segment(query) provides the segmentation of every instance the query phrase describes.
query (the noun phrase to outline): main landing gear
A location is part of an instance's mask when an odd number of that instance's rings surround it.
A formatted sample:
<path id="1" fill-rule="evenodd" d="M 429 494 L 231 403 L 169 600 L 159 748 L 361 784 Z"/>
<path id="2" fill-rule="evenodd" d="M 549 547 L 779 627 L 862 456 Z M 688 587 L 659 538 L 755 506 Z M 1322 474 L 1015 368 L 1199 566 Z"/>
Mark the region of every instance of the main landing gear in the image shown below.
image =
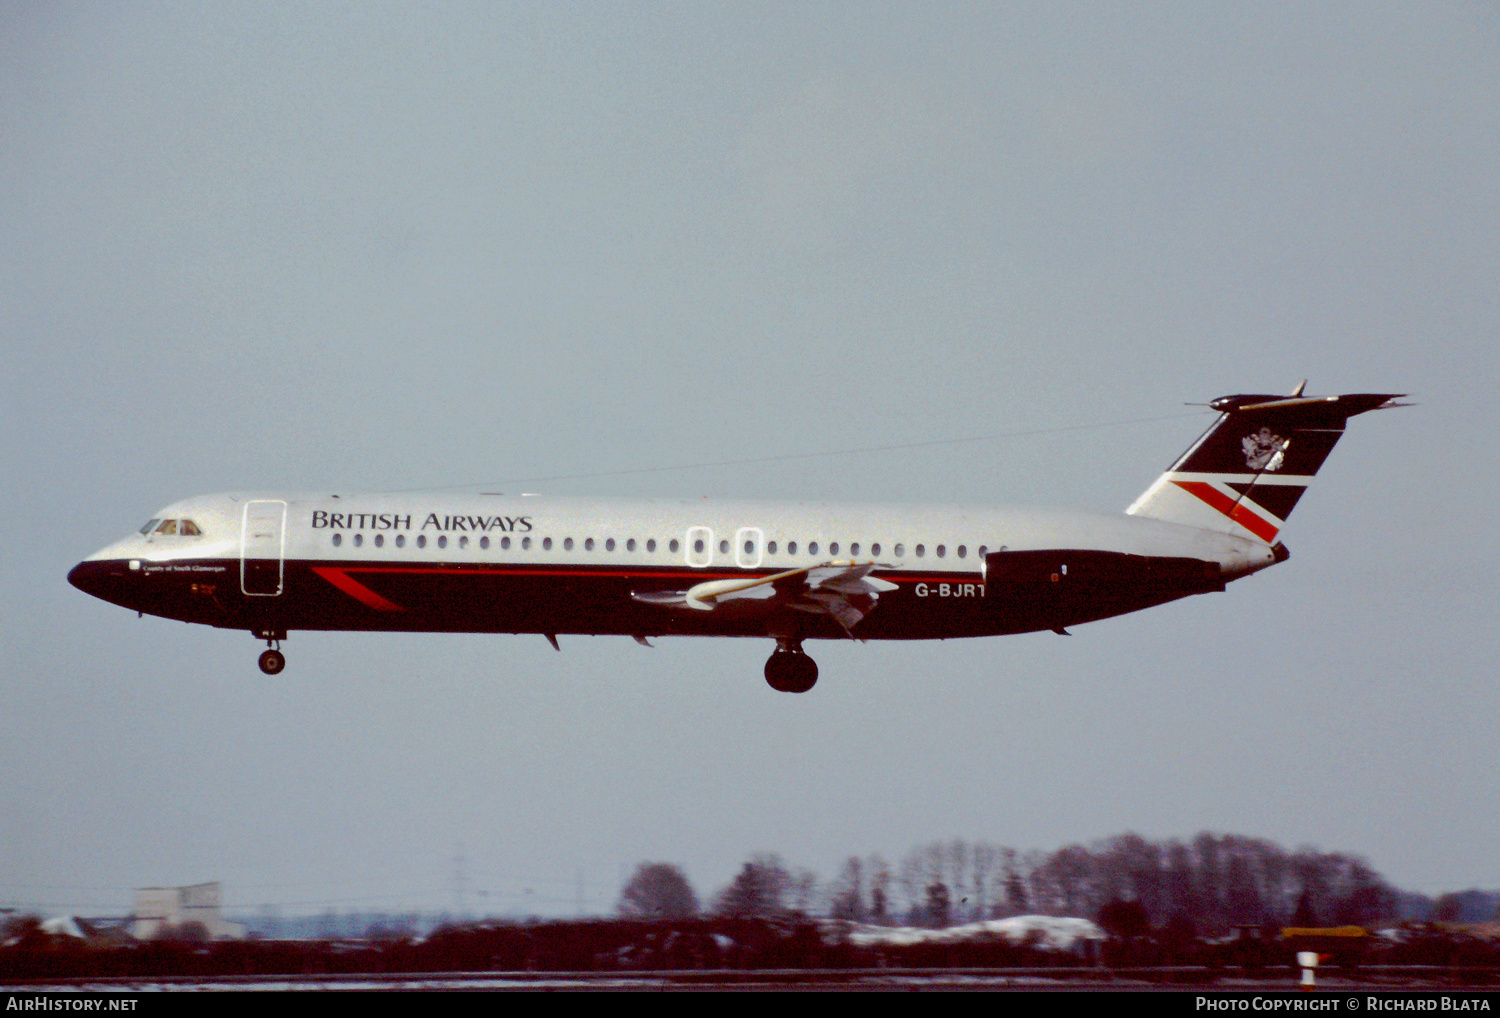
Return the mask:
<path id="1" fill-rule="evenodd" d="M 800 640 L 778 638 L 778 646 L 766 663 L 764 671 L 766 681 L 777 692 L 802 693 L 814 688 L 818 675 L 816 662 L 802 650 Z"/>
<path id="2" fill-rule="evenodd" d="M 284 669 L 286 662 L 285 656 L 280 649 L 280 641 L 286 638 L 285 631 L 261 630 L 253 634 L 259 638 L 265 639 L 269 649 L 265 650 L 259 657 L 258 662 L 261 671 L 268 675 L 277 675 Z"/>

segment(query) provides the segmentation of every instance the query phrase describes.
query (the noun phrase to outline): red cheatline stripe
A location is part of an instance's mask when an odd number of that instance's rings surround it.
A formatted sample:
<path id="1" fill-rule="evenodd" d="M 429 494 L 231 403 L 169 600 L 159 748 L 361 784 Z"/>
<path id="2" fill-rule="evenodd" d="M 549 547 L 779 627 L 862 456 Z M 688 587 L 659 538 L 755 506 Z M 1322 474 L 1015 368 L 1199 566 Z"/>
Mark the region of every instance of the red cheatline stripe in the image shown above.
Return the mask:
<path id="1" fill-rule="evenodd" d="M 1235 501 L 1205 482 L 1198 482 L 1175 480 L 1175 484 L 1225 515 L 1266 542 L 1273 543 L 1278 533 L 1278 527 L 1274 524 L 1250 510 L 1243 501 Z"/>
<path id="2" fill-rule="evenodd" d="M 391 601 L 348 576 L 343 570 L 330 567 L 313 567 L 314 572 L 343 591 L 370 607 L 383 612 L 396 612 L 405 611 L 403 607 Z"/>
<path id="3" fill-rule="evenodd" d="M 355 573 L 371 573 L 383 575 L 411 575 L 541 577 L 597 577 L 617 579 L 689 580 L 696 583 L 710 580 L 764 577 L 772 572 L 764 570 L 740 572 L 707 569 L 699 570 L 651 571 L 641 570 L 576 568 L 565 566 L 530 568 L 465 564 L 457 567 L 438 566 L 355 565 L 335 567 L 313 567 L 315 571 L 325 570 L 342 574 Z M 896 582 L 962 582 L 965 578 L 981 576 L 977 569 L 967 571 L 916 573 L 878 573 L 872 574 Z"/>
<path id="4" fill-rule="evenodd" d="M 498 568 L 458 569 L 439 567 L 398 567 L 375 565 L 341 567 L 313 566 L 312 571 L 344 592 L 370 607 L 383 612 L 401 612 L 407 610 L 349 576 L 350 572 L 372 573 L 385 575 L 412 574 L 438 574 L 450 576 L 562 576 L 571 578 L 590 576 L 621 578 L 690 579 L 700 582 L 705 580 L 743 577 L 747 574 L 704 571 L 665 573 L 639 572 L 623 570 L 570 569 L 563 567 L 542 570 Z M 968 577 L 980 577 L 978 573 L 932 573 L 888 576 L 897 583 L 942 582 L 959 582 Z"/>

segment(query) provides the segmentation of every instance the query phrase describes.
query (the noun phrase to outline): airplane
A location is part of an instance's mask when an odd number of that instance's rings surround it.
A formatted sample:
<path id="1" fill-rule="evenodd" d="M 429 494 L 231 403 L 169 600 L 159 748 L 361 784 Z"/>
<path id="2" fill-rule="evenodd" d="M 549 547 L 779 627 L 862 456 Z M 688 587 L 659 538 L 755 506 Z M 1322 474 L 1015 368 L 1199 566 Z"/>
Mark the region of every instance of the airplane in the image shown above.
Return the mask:
<path id="1" fill-rule="evenodd" d="M 543 635 L 558 649 L 558 634 L 625 635 L 649 647 L 651 636 L 732 636 L 774 639 L 764 678 L 778 692 L 802 693 L 814 687 L 819 669 L 802 644 L 817 639 L 895 640 L 971 637 L 1054 631 L 1210 591 L 1287 559 L 1281 528 L 1353 415 L 1399 406 L 1400 393 L 1304 397 L 1305 380 L 1291 395 L 1237 394 L 1207 403 L 1220 416 L 1123 514 L 954 505 L 564 498 L 492 493 L 231 493 L 190 498 L 161 509 L 137 532 L 92 554 L 69 572 L 69 582 L 89 594 L 144 614 L 248 632 L 267 643 L 258 665 L 269 676 L 286 667 L 281 644 L 290 630 L 522 633 Z"/>

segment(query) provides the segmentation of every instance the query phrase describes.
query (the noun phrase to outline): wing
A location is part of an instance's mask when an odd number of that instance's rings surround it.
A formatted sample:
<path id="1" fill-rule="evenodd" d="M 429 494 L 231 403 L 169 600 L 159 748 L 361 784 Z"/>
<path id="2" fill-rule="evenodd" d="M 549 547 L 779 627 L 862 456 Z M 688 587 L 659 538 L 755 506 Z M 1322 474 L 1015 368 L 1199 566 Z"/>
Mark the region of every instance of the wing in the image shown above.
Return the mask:
<path id="1" fill-rule="evenodd" d="M 831 562 L 754 578 L 705 581 L 684 591 L 632 592 L 631 597 L 641 603 L 708 611 L 729 601 L 754 598 L 803 612 L 830 615 L 852 639 L 851 628 L 873 609 L 880 593 L 896 590 L 897 584 L 870 575 L 876 568 L 889 568 L 876 563 Z"/>

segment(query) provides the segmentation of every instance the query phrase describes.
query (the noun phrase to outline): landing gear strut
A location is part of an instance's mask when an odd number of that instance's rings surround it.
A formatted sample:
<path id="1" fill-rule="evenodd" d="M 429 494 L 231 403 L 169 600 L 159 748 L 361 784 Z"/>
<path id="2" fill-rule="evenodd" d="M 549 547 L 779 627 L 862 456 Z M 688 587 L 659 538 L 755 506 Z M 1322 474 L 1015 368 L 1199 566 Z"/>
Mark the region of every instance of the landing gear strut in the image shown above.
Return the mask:
<path id="1" fill-rule="evenodd" d="M 766 681 L 777 692 L 802 693 L 814 688 L 818 675 L 818 669 L 814 660 L 801 650 L 801 640 L 778 639 L 778 646 L 766 663 L 764 671 Z"/>
<path id="2" fill-rule="evenodd" d="M 265 639 L 269 649 L 265 650 L 259 657 L 258 662 L 261 671 L 268 675 L 277 675 L 284 669 L 286 662 L 285 656 L 280 649 L 280 642 L 286 635 L 284 631 L 262 630 L 254 633 L 257 637 Z"/>

